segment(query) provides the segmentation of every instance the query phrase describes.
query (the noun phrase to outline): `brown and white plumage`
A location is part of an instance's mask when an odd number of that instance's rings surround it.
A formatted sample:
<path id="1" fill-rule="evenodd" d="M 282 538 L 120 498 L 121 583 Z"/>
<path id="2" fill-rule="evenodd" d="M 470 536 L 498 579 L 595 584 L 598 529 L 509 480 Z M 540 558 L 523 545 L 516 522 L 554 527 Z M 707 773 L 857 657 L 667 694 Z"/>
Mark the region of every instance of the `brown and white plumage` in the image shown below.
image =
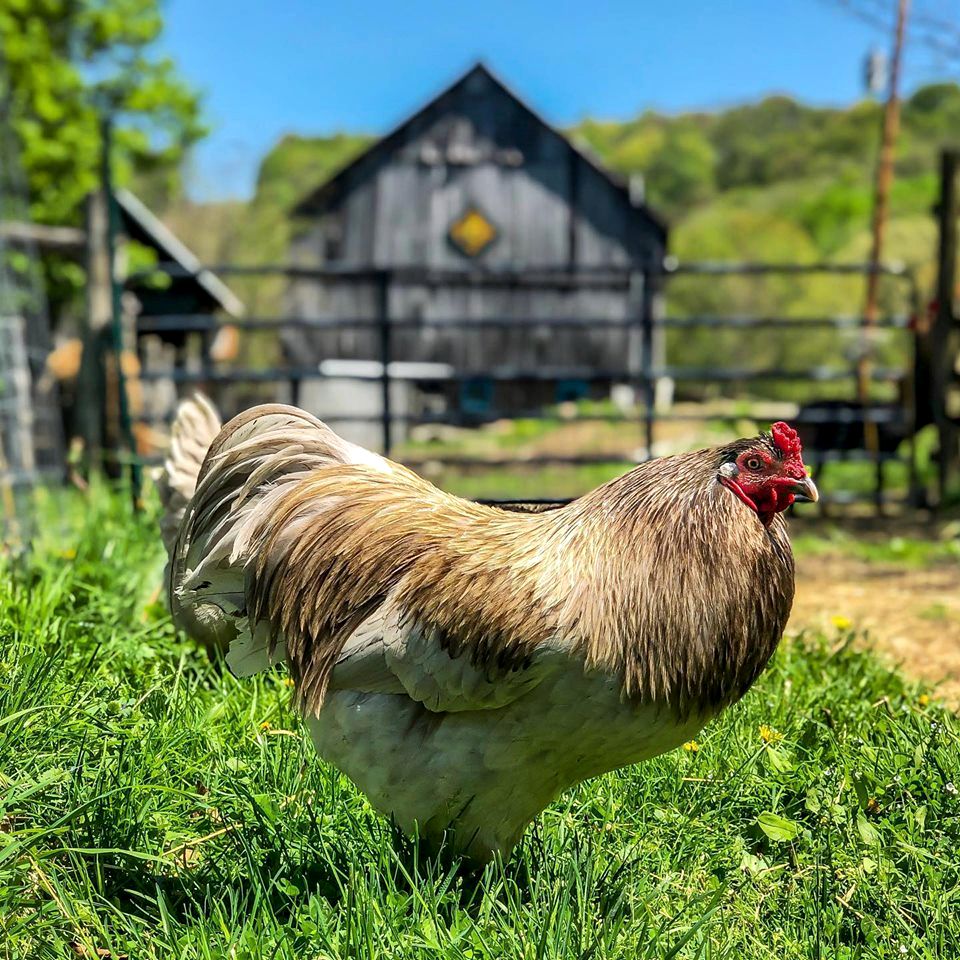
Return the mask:
<path id="1" fill-rule="evenodd" d="M 165 546 L 169 554 L 177 535 L 187 504 L 193 495 L 204 458 L 222 426 L 219 415 L 208 399 L 200 393 L 179 403 L 171 431 L 170 445 L 162 468 L 158 470 L 156 480 L 163 511 L 161 515 L 161 535 Z"/>
<path id="2" fill-rule="evenodd" d="M 744 694 L 772 655 L 787 621 L 793 593 L 793 560 L 781 514 L 760 517 L 718 479 L 749 442 L 778 453 L 768 438 L 652 461 L 561 509 L 537 513 L 508 512 L 447 495 L 402 466 L 346 442 L 310 415 L 290 407 L 268 406 L 249 411 L 225 425 L 208 452 L 170 557 L 168 583 L 171 608 L 178 624 L 206 644 L 229 648 L 228 664 L 241 675 L 283 660 L 289 665 L 310 732 L 320 753 L 354 780 L 378 810 L 436 843 L 448 832 L 456 849 L 478 860 L 510 851 L 529 822 L 565 788 L 587 777 L 664 752 L 692 737 L 715 713 Z"/>

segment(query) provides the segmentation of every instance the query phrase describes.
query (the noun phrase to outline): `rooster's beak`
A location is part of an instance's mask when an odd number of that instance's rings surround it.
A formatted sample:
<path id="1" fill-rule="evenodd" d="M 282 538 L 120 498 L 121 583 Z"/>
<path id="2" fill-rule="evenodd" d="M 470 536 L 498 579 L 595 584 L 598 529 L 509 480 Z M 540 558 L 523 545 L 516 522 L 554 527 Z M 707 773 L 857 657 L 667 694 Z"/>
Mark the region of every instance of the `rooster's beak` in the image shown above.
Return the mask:
<path id="1" fill-rule="evenodd" d="M 810 477 L 806 477 L 801 480 L 798 480 L 791 491 L 797 500 L 817 503 L 819 499 L 819 493 L 815 484 Z"/>

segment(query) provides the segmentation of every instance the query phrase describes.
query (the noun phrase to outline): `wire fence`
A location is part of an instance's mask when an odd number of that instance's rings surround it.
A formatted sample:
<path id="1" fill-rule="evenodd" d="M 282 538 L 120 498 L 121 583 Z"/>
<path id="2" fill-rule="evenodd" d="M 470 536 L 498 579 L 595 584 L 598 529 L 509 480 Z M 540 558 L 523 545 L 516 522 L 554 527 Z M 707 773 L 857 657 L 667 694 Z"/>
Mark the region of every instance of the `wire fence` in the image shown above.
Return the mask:
<path id="1" fill-rule="evenodd" d="M 6 229 L 0 231 L 0 548 L 10 549 L 26 543 L 34 527 L 30 499 L 33 487 L 62 477 L 64 450 L 58 397 L 53 384 L 44 381 L 45 366 L 51 345 L 45 293 L 39 255 L 29 235 L 20 237 Z M 9 124 L 0 123 L 0 227 L 28 224 L 27 191 Z M 6 114 L 0 101 L 0 120 Z"/>
<path id="2" fill-rule="evenodd" d="M 39 484 L 62 479 L 63 458 L 58 407 L 55 396 L 46 393 L 35 372 L 43 367 L 40 355 L 29 345 L 26 320 L 19 316 L 0 316 L 0 543 L 8 547 L 26 544 L 32 534 L 33 522 L 30 500 L 32 490 Z"/>

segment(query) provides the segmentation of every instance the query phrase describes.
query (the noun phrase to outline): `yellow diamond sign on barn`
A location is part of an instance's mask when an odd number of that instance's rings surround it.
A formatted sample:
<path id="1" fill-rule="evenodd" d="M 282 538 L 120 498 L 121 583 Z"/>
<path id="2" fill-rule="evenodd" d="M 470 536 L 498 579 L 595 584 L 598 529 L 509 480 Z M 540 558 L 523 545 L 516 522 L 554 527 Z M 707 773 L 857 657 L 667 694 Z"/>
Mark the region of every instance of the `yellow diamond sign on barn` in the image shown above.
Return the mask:
<path id="1" fill-rule="evenodd" d="M 459 250 L 470 257 L 476 256 L 489 246 L 497 238 L 497 229 L 480 211 L 471 206 L 451 226 L 449 232 L 450 239 Z"/>

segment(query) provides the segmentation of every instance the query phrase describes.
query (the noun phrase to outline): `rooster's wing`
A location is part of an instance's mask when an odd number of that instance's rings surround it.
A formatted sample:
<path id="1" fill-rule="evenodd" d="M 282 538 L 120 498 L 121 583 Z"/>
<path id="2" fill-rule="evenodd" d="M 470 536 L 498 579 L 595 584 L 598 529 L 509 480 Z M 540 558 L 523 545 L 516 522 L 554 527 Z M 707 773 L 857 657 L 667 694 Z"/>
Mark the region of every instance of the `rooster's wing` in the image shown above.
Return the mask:
<path id="1" fill-rule="evenodd" d="M 197 638 L 229 649 L 228 663 L 238 675 L 249 675 L 285 659 L 290 663 L 304 706 L 318 713 L 329 690 L 403 694 L 432 711 L 449 712 L 496 708 L 524 694 L 568 658 L 566 646 L 551 617 L 537 576 L 543 543 L 535 528 L 547 522 L 546 516 L 506 513 L 451 497 L 400 466 L 342 440 L 315 418 L 292 408 L 262 406 L 227 424 L 208 453 L 170 564 L 170 601 L 177 621 Z"/>

